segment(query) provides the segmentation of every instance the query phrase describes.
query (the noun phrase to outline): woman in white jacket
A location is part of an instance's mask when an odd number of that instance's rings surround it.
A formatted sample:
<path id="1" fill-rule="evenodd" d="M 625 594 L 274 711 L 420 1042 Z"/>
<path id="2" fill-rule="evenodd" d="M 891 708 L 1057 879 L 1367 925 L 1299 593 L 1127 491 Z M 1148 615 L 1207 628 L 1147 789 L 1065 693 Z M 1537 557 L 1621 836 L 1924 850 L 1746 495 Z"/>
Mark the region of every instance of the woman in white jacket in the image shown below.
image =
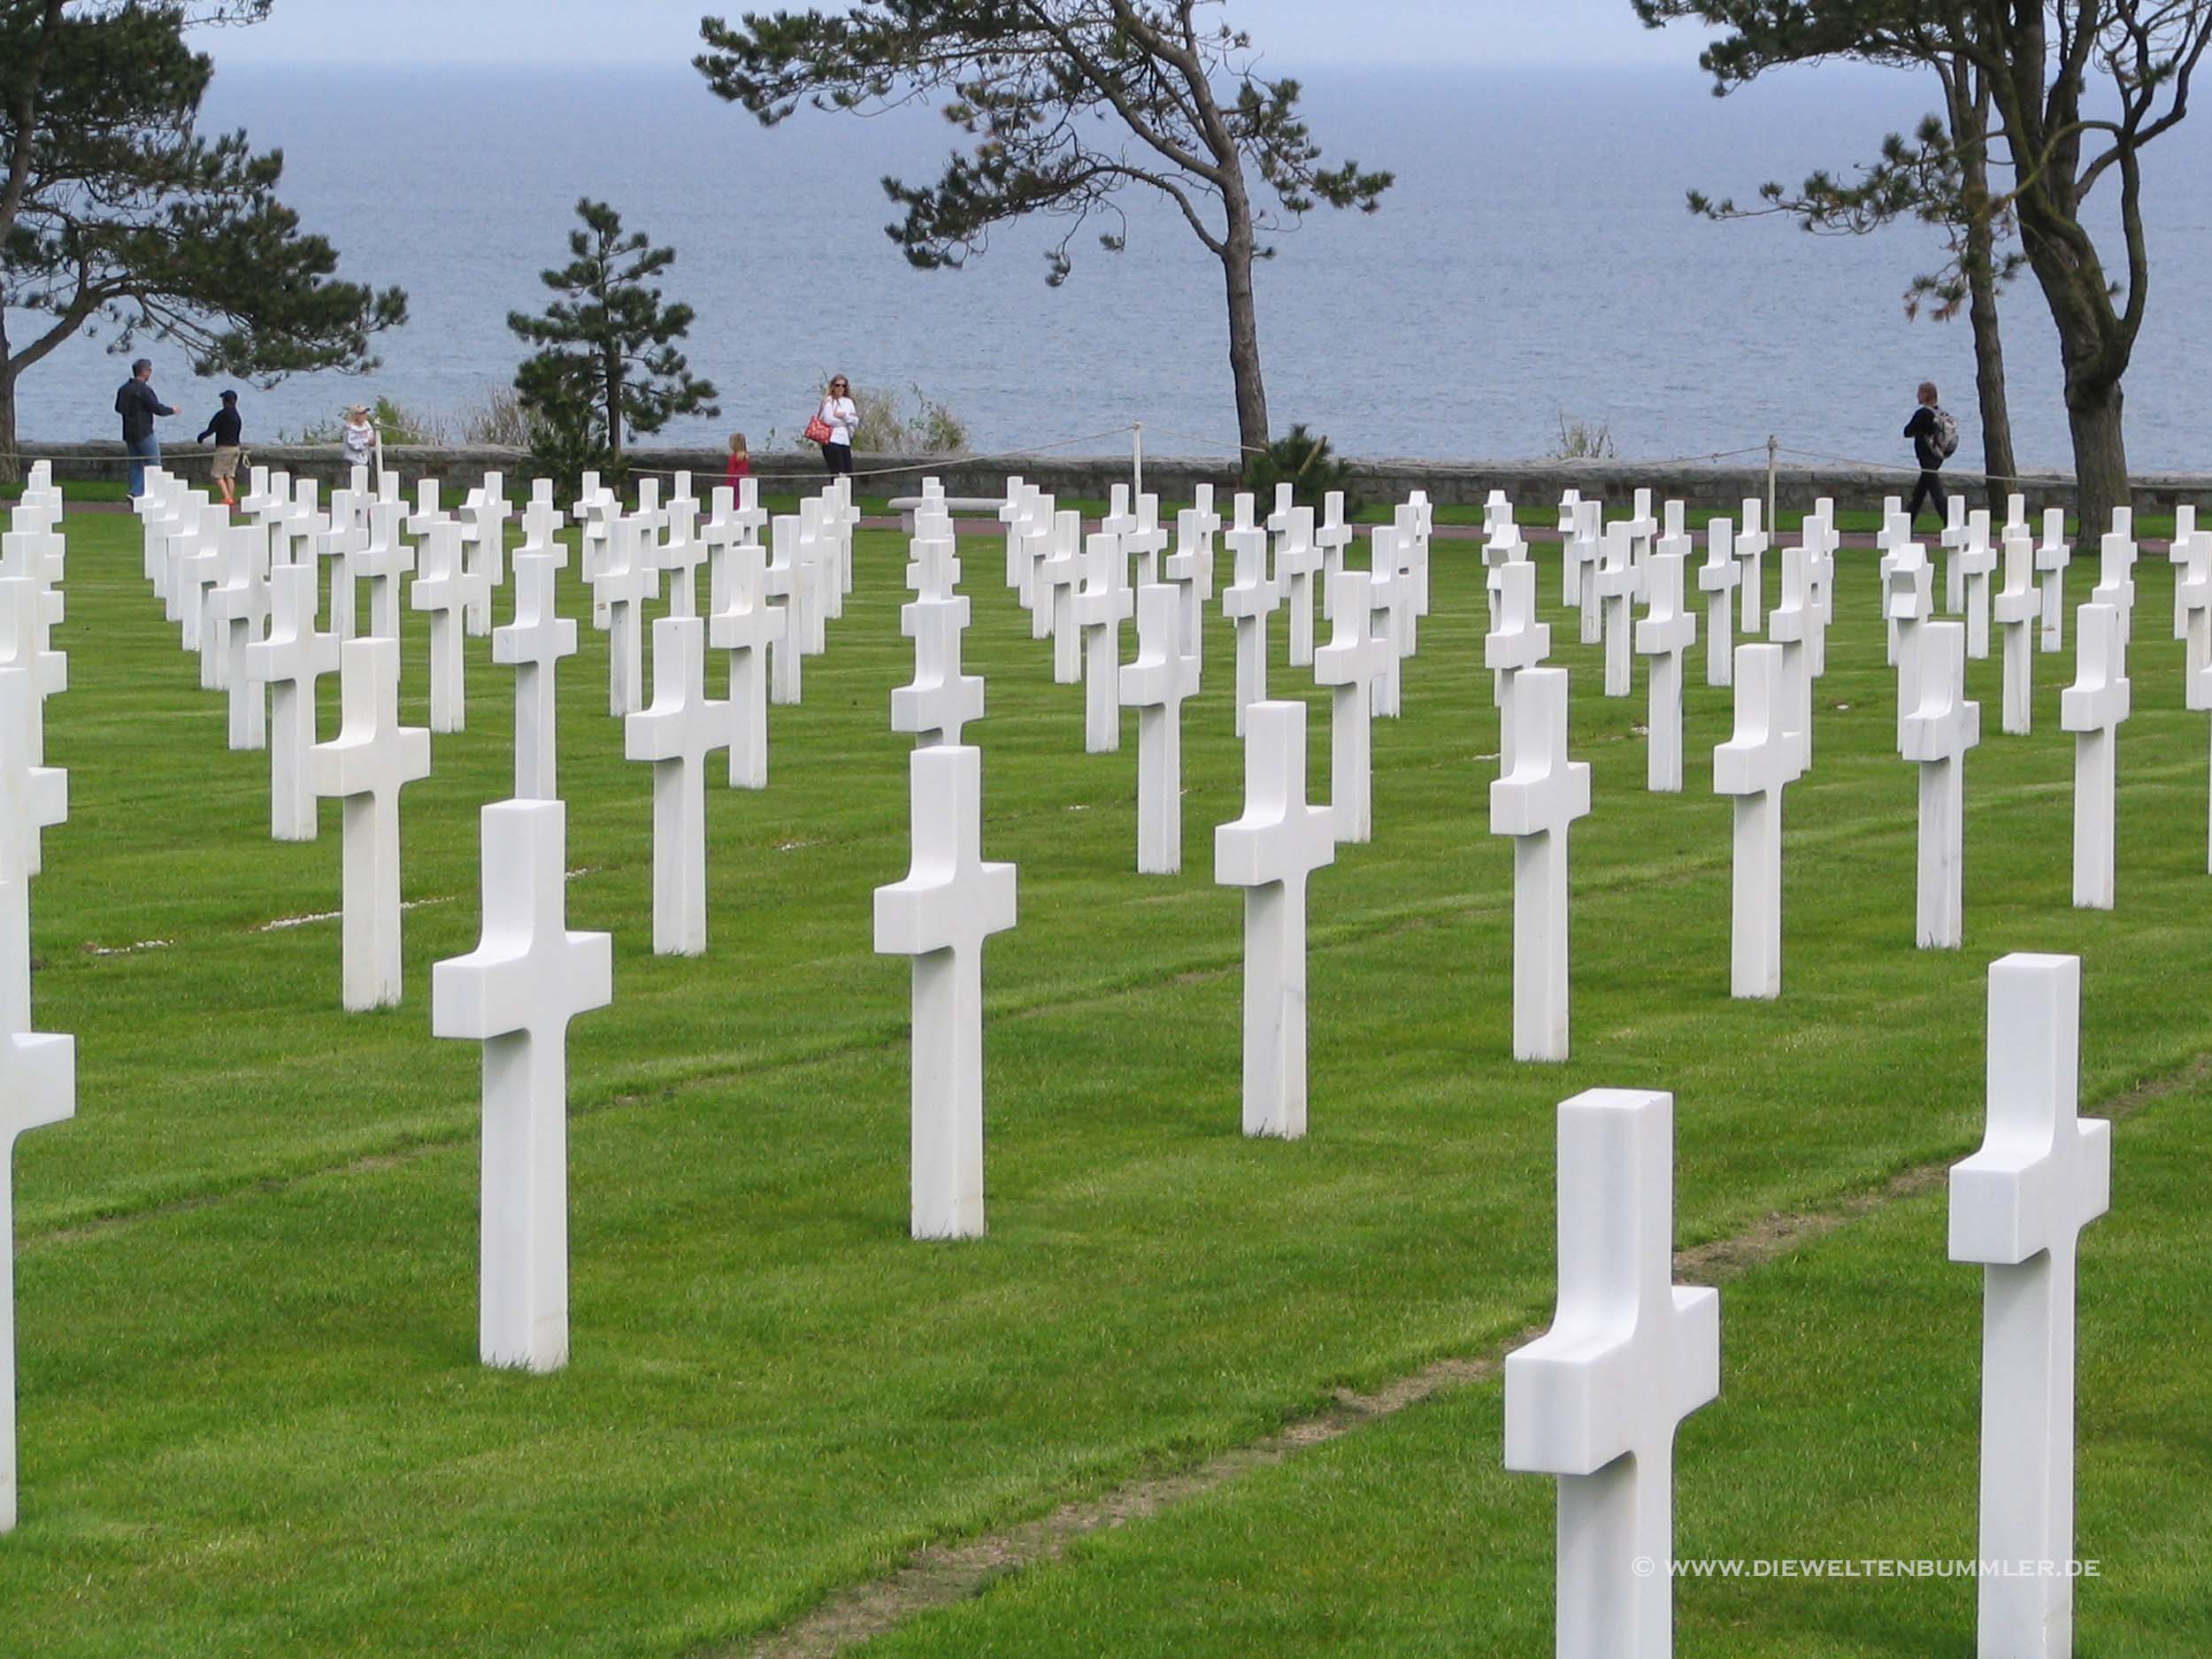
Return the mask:
<path id="1" fill-rule="evenodd" d="M 827 472 L 833 475 L 851 473 L 853 469 L 852 450 L 853 434 L 857 426 L 857 411 L 847 378 L 841 375 L 832 378 L 817 416 L 819 421 L 829 429 L 830 435 L 819 441 Z"/>

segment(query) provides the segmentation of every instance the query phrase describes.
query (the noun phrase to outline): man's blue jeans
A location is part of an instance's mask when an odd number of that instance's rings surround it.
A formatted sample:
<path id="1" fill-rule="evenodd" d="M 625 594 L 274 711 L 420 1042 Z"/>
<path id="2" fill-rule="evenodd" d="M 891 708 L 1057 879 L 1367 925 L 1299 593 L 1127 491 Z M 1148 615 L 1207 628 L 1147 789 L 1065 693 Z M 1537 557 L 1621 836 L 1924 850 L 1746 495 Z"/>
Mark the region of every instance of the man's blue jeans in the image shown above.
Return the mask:
<path id="1" fill-rule="evenodd" d="M 158 461 L 161 453 L 158 436 L 150 433 L 142 438 L 126 441 L 126 451 L 131 457 L 128 494 L 134 500 L 144 494 L 147 461 Z"/>

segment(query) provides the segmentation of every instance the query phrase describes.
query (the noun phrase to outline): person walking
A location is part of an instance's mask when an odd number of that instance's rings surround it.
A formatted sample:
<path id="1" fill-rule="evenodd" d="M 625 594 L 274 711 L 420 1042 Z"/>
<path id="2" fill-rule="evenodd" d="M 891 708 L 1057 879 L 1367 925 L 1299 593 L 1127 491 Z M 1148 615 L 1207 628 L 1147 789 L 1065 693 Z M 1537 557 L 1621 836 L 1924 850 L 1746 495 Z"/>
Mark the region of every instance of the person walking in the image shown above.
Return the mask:
<path id="1" fill-rule="evenodd" d="M 238 411 L 238 392 L 227 389 L 220 393 L 220 406 L 195 441 L 204 443 L 211 437 L 215 444 L 211 477 L 219 486 L 226 505 L 234 510 L 237 503 L 235 480 L 242 454 L 242 422 Z"/>
<path id="2" fill-rule="evenodd" d="M 1917 407 L 1903 430 L 1903 436 L 1913 442 L 1920 476 L 1909 507 L 1909 518 L 1916 524 L 1924 504 L 1932 506 L 1939 526 L 1947 523 L 1947 497 L 1940 478 L 1940 468 L 1958 449 L 1961 434 L 1955 419 L 1939 406 L 1938 388 L 1933 382 L 1923 382 L 1917 391 Z"/>
<path id="3" fill-rule="evenodd" d="M 826 472 L 833 476 L 853 472 L 852 442 L 858 422 L 857 410 L 847 378 L 840 374 L 830 381 L 824 400 L 805 433 L 809 439 L 820 444 Z"/>
<path id="4" fill-rule="evenodd" d="M 156 418 L 175 416 L 177 410 L 162 403 L 150 386 L 153 365 L 148 358 L 134 362 L 130 379 L 119 388 L 114 402 L 115 411 L 121 417 L 123 443 L 130 460 L 128 494 L 134 501 L 144 494 L 147 462 L 159 459 L 160 445 L 153 427 Z"/>
<path id="5" fill-rule="evenodd" d="M 725 482 L 734 492 L 741 480 L 750 476 L 751 472 L 748 444 L 745 434 L 732 434 L 729 442 L 729 456 Z"/>

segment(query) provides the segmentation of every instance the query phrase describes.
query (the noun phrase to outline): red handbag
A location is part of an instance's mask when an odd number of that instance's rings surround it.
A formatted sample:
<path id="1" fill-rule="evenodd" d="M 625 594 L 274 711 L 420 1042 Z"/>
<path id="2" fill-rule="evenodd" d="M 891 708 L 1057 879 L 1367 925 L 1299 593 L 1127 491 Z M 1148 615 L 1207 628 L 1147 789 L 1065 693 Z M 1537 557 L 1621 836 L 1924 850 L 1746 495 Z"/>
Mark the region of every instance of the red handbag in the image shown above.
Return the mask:
<path id="1" fill-rule="evenodd" d="M 803 437 L 805 442 L 817 444 L 826 444 L 834 441 L 834 429 L 825 420 L 818 411 L 810 419 L 803 431 Z"/>

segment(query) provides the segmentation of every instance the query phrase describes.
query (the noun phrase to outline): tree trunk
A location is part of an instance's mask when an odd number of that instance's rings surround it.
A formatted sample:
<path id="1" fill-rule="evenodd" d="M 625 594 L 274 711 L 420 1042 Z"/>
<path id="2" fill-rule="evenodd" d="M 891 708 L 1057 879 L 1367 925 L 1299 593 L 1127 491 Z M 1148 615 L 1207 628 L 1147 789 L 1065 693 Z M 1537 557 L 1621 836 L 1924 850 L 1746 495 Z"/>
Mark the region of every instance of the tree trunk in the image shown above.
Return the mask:
<path id="1" fill-rule="evenodd" d="M 23 474 L 19 453 L 15 396 L 17 372 L 12 359 L 12 349 L 5 327 L 4 311 L 0 311 L 0 483 L 20 483 Z"/>
<path id="2" fill-rule="evenodd" d="M 610 356 L 605 360 L 606 419 L 609 451 L 613 472 L 619 478 L 623 449 L 622 412 L 623 405 L 622 366 L 619 357 Z"/>
<path id="3" fill-rule="evenodd" d="M 1240 445 L 1240 472 L 1270 442 L 1270 426 L 1257 334 L 1253 275 L 1256 255 L 1254 234 L 1247 217 L 1232 208 L 1230 231 L 1222 257 L 1226 280 L 1230 353 Z"/>
<path id="4" fill-rule="evenodd" d="M 4 341 L 0 339 L 0 484 L 15 484 L 22 481 L 24 469 L 19 457 L 15 392 L 15 375 L 6 360 Z"/>
<path id="5" fill-rule="evenodd" d="M 2002 523 L 2006 496 L 2018 474 L 2009 420 L 2005 365 L 1993 275 L 1985 268 L 1977 268 L 1970 279 L 1970 316 L 1974 342 L 1978 396 L 1984 441 L 1984 465 L 1986 480 L 1986 503 L 1995 522 Z"/>
<path id="6" fill-rule="evenodd" d="M 2124 393 L 2119 382 L 2069 386 L 2067 398 L 2078 482 L 2078 544 L 2093 549 L 2111 526 L 2113 510 L 2132 504 L 2123 423 Z"/>

